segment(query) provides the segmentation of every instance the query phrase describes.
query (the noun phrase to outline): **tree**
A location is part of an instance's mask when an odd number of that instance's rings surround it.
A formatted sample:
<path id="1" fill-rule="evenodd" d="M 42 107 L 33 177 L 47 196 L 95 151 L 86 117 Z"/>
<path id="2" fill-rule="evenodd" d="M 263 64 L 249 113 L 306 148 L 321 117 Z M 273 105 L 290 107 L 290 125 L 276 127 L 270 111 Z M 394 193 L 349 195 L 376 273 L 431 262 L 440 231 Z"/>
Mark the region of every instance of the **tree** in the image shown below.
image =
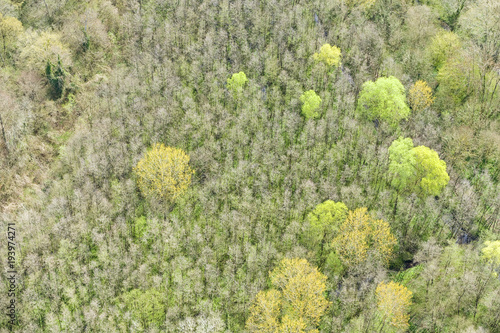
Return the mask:
<path id="1" fill-rule="evenodd" d="M 391 258 L 394 246 L 397 244 L 397 240 L 391 232 L 389 224 L 382 220 L 373 219 L 367 212 L 367 208 L 359 208 L 353 211 L 349 211 L 347 218 L 341 226 L 338 234 L 332 242 L 332 246 L 344 264 L 349 267 L 357 265 L 363 262 L 369 258 L 379 260 L 384 264 L 388 264 L 390 258 Z"/>
<path id="2" fill-rule="evenodd" d="M 321 99 L 313 90 L 310 90 L 305 92 L 300 96 L 300 101 L 303 103 L 302 108 L 302 115 L 307 119 L 314 118 L 318 118 L 320 113 L 316 112 L 320 105 L 322 100 Z"/>
<path id="3" fill-rule="evenodd" d="M 397 78 L 391 76 L 386 78 L 382 77 L 374 81 L 368 81 L 363 84 L 359 99 L 357 105 L 357 112 L 369 120 L 379 120 L 388 122 L 393 127 L 397 127 L 399 123 L 402 119 L 407 119 L 411 111 L 406 104 L 406 99 L 405 88 Z"/>
<path id="4" fill-rule="evenodd" d="M 336 46 L 332 46 L 329 44 L 324 44 L 320 49 L 320 53 L 314 53 L 313 57 L 315 61 L 324 63 L 328 66 L 332 66 L 337 67 L 340 65 L 341 55 L 341 50 Z"/>
<path id="5" fill-rule="evenodd" d="M 17 38 L 23 31 L 23 27 L 21 22 L 14 17 L 4 16 L 0 13 L 0 37 L 2 45 L 3 61 L 5 62 L 7 56 L 8 50 L 12 48 L 13 43 L 17 40 Z"/>
<path id="6" fill-rule="evenodd" d="M 422 111 L 429 107 L 433 103 L 434 99 L 432 95 L 432 90 L 427 84 L 427 82 L 421 80 L 417 80 L 412 86 L 409 91 L 409 103 L 412 110 L 417 111 Z"/>
<path id="7" fill-rule="evenodd" d="M 56 100 L 64 95 L 65 87 L 65 80 L 68 74 L 63 67 L 62 63 L 60 58 L 58 58 L 57 65 L 53 65 L 50 60 L 47 61 L 46 70 L 46 77 L 50 84 L 52 89 L 52 94 Z"/>
<path id="8" fill-rule="evenodd" d="M 308 213 L 307 220 L 309 223 L 311 237 L 308 240 L 311 246 L 316 250 L 319 255 L 320 261 L 320 266 L 324 261 L 324 254 L 328 249 L 333 238 L 338 232 L 340 226 L 345 220 L 347 216 L 348 210 L 347 206 L 342 202 L 337 203 L 331 200 L 326 201 L 317 205 L 312 212 Z"/>
<path id="9" fill-rule="evenodd" d="M 446 171 L 446 163 L 438 157 L 438 153 L 427 147 L 423 146 L 413 147 L 413 141 L 409 138 L 404 138 L 400 137 L 394 141 L 389 148 L 389 157 L 390 161 L 389 170 L 392 176 L 391 185 L 399 191 L 417 191 L 421 196 L 439 195 L 449 182 L 449 177 Z"/>
<path id="10" fill-rule="evenodd" d="M 20 42 L 23 46 L 21 48 L 20 57 L 24 64 L 24 65 L 37 71 L 41 74 L 45 71 L 47 62 L 50 61 L 52 64 L 59 63 L 59 58 L 64 68 L 68 68 L 71 64 L 71 54 L 69 49 L 61 40 L 60 34 L 51 32 L 43 32 L 39 34 L 36 32 L 26 32 L 20 40 Z"/>
<path id="11" fill-rule="evenodd" d="M 181 149 L 169 147 L 156 143 L 145 155 L 138 163 L 134 170 L 136 174 L 139 188 L 144 196 L 150 199 L 154 198 L 162 202 L 168 202 L 173 201 L 187 189 L 191 181 L 191 177 L 194 172 L 189 166 L 189 156 Z"/>
<path id="12" fill-rule="evenodd" d="M 240 71 L 239 73 L 236 73 L 232 75 L 232 77 L 227 79 L 227 88 L 232 91 L 235 92 L 241 92 L 244 86 L 248 80 L 244 72 Z"/>
<path id="13" fill-rule="evenodd" d="M 245 327 L 251 332 L 314 332 L 329 303 L 324 295 L 326 288 L 326 277 L 304 259 L 292 259 L 284 258 L 270 274 L 271 283 L 274 288 L 266 292 L 262 291 L 258 293 L 250 310 L 250 314 Z"/>
<path id="14" fill-rule="evenodd" d="M 421 190 L 424 195 L 432 195 L 436 196 L 440 194 L 444 188 L 448 183 L 450 179 L 446 171 L 446 163 L 440 159 L 436 151 L 424 146 L 418 146 L 413 149 L 415 156 L 417 175 L 417 180 L 419 180 L 419 185 Z"/>
<path id="15" fill-rule="evenodd" d="M 377 305 L 377 309 L 381 317 L 382 325 L 386 325 L 398 331 L 406 331 L 409 327 L 409 308 L 411 305 L 412 292 L 402 285 L 395 282 L 391 281 L 387 283 L 382 282 L 376 287 Z M 385 327 L 384 332 L 390 331 L 391 330 Z"/>
<path id="16" fill-rule="evenodd" d="M 399 191 L 404 191 L 405 189 L 409 189 L 414 185 L 416 174 L 416 161 L 413 149 L 414 146 L 411 138 L 405 138 L 401 137 L 393 141 L 393 142 L 389 148 L 389 157 L 390 161 L 389 168 L 389 172 L 392 176 L 391 185 Z"/>
<path id="17" fill-rule="evenodd" d="M 450 31 L 441 31 L 432 38 L 430 43 L 427 49 L 427 53 L 431 63 L 435 68 L 439 70 L 446 61 L 458 51 L 461 47 L 461 43 L 459 37 L 454 33 Z"/>
<path id="18" fill-rule="evenodd" d="M 500 241 L 485 241 L 484 243 L 485 247 L 481 250 L 482 256 L 484 259 L 491 263 L 495 266 L 500 267 Z"/>
<path id="19" fill-rule="evenodd" d="M 162 295 L 157 289 L 149 289 L 145 291 L 134 289 L 123 295 L 122 298 L 127 310 L 130 311 L 134 319 L 138 320 L 144 328 L 152 326 L 158 327 L 164 322 L 165 312 L 165 306 L 162 299 L 163 299 Z"/>

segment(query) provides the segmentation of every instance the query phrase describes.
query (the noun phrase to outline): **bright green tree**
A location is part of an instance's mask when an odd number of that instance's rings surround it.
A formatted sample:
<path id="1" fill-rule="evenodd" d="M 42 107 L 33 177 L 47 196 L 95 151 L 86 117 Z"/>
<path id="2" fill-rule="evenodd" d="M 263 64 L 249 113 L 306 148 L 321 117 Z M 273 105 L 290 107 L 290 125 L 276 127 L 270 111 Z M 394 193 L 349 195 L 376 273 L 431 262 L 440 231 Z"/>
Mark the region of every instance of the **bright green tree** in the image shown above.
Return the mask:
<path id="1" fill-rule="evenodd" d="M 369 80 L 363 84 L 357 105 L 357 112 L 369 120 L 375 120 L 386 121 L 393 127 L 397 127 L 399 123 L 402 119 L 407 119 L 410 113 L 410 110 L 406 103 L 406 97 L 405 88 L 397 78 L 391 76 L 389 77 L 381 77 L 374 82 Z"/>
<path id="2" fill-rule="evenodd" d="M 244 86 L 248 80 L 244 72 L 240 71 L 239 73 L 236 73 L 232 75 L 232 77 L 227 79 L 227 88 L 232 91 L 235 92 L 241 92 Z"/>
<path id="3" fill-rule="evenodd" d="M 344 222 L 347 216 L 348 210 L 347 206 L 342 202 L 337 203 L 331 200 L 326 201 L 317 205 L 312 212 L 308 213 L 307 220 L 309 222 L 310 234 L 310 238 L 308 238 L 309 245 L 315 249 L 320 259 L 321 264 L 324 260 L 324 255 L 327 251 L 331 242 L 337 233 L 341 224 Z"/>
<path id="4" fill-rule="evenodd" d="M 300 101 L 303 103 L 302 108 L 302 115 L 307 119 L 314 118 L 318 118 L 319 116 L 318 109 L 320 105 L 322 100 L 321 99 L 313 90 L 311 90 L 304 92 L 300 97 Z"/>
<path id="5" fill-rule="evenodd" d="M 332 66 L 337 67 L 340 65 L 341 55 L 341 50 L 336 46 L 332 46 L 329 44 L 324 44 L 320 49 L 320 53 L 314 53 L 313 57 L 315 61 L 324 63 L 328 66 Z"/>
<path id="6" fill-rule="evenodd" d="M 440 194 L 449 181 L 449 177 L 446 171 L 446 163 L 440 159 L 436 151 L 424 146 L 413 147 L 413 141 L 409 138 L 404 138 L 400 137 L 393 142 L 389 149 L 389 157 L 390 161 L 389 170 L 393 178 L 391 183 L 398 191 L 402 191 L 406 190 L 416 192 L 423 196 L 436 195 Z"/>

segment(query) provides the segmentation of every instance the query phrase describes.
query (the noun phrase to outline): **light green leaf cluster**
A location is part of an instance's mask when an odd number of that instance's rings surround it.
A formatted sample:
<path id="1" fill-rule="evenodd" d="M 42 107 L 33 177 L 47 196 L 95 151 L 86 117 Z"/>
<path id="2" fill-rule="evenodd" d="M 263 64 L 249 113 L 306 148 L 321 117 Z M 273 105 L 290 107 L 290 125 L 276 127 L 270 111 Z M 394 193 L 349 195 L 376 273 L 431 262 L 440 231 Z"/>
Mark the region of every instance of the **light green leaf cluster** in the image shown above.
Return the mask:
<path id="1" fill-rule="evenodd" d="M 64 68 L 68 68 L 71 64 L 71 54 L 69 49 L 61 40 L 61 34 L 50 32 L 43 32 L 40 34 L 32 31 L 26 33 L 20 38 L 21 48 L 20 58 L 28 67 L 43 73 L 47 63 L 49 61 L 54 64 L 60 60 Z"/>
<path id="2" fill-rule="evenodd" d="M 454 33 L 450 31 L 442 31 L 432 38 L 431 42 L 427 48 L 427 55 L 432 65 L 437 69 L 441 68 L 444 63 L 460 49 L 461 43 L 459 37 Z"/>
<path id="3" fill-rule="evenodd" d="M 319 113 L 317 111 L 322 101 L 320 97 L 312 90 L 311 90 L 304 92 L 300 97 L 300 101 L 303 103 L 302 108 L 302 115 L 307 119 L 313 118 L 317 118 L 319 117 Z"/>
<path id="4" fill-rule="evenodd" d="M 158 327 L 163 323 L 165 314 L 165 306 L 162 301 L 163 298 L 161 293 L 155 289 L 149 289 L 145 291 L 134 289 L 122 296 L 122 297 L 127 310 L 132 314 L 132 317 L 140 322 L 143 328 L 154 327 Z"/>
<path id="5" fill-rule="evenodd" d="M 341 50 L 336 46 L 332 46 L 329 44 L 325 44 L 320 48 L 320 52 L 313 55 L 314 60 L 318 62 L 322 62 L 329 66 L 333 66 L 337 67 L 340 65 L 341 55 Z"/>
<path id="6" fill-rule="evenodd" d="M 484 243 L 485 247 L 481 250 L 483 258 L 494 265 L 500 266 L 500 240 L 498 241 L 485 241 Z"/>
<path id="7" fill-rule="evenodd" d="M 436 151 L 424 146 L 413 147 L 413 141 L 409 138 L 404 138 L 400 137 L 393 142 L 389 149 L 389 156 L 390 160 L 389 171 L 393 177 L 391 184 L 396 188 L 401 191 L 407 190 L 414 191 L 418 188 L 419 193 L 424 196 L 433 195 L 439 195 L 448 183 L 450 179 L 446 171 L 446 163 L 440 159 Z"/>
<path id="8" fill-rule="evenodd" d="M 310 229 L 314 244 L 320 243 L 321 241 L 330 242 L 338 231 L 340 226 L 345 220 L 347 218 L 348 208 L 342 201 L 337 203 L 331 200 L 326 201 L 317 205 L 312 212 L 308 213 L 307 219 L 310 225 Z"/>
<path id="9" fill-rule="evenodd" d="M 237 92 L 242 91 L 243 87 L 248 81 L 248 80 L 244 72 L 240 71 L 239 73 L 236 73 L 232 75 L 232 77 L 227 79 L 227 88 L 233 92 Z"/>
<path id="10" fill-rule="evenodd" d="M 391 76 L 389 77 L 381 77 L 374 82 L 369 80 L 363 84 L 359 99 L 358 98 L 357 112 L 365 117 L 369 120 L 380 120 L 388 122 L 393 127 L 397 127 L 399 123 L 402 119 L 407 119 L 410 113 L 410 110 L 406 103 L 406 97 L 405 88 L 397 78 Z"/>

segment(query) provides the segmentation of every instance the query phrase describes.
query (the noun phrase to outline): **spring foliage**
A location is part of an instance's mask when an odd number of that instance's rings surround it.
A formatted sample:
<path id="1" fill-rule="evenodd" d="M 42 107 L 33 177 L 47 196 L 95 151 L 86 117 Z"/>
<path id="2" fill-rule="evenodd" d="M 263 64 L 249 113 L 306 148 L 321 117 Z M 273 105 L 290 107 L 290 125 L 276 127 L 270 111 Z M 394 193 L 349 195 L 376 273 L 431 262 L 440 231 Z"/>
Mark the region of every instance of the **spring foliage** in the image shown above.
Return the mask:
<path id="1" fill-rule="evenodd" d="M 409 117 L 410 110 L 406 104 L 406 99 L 405 88 L 397 78 L 392 76 L 388 77 L 381 77 L 374 82 L 368 81 L 364 83 L 358 100 L 357 109 L 358 113 L 369 120 L 376 120 L 385 121 L 393 127 L 397 127 L 400 121 Z"/>
<path id="2" fill-rule="evenodd" d="M 245 327 L 251 332 L 314 332 L 329 303 L 324 295 L 326 288 L 326 277 L 304 259 L 292 259 L 284 258 L 270 274 L 271 283 L 274 288 L 268 291 L 258 293 L 250 310 L 250 314 Z"/>
<path id="3" fill-rule="evenodd" d="M 143 195 L 147 198 L 153 198 L 163 202 L 168 202 L 173 201 L 187 189 L 191 181 L 191 177 L 194 172 L 189 166 L 189 156 L 182 150 L 177 148 L 167 147 L 162 144 L 155 144 L 138 163 L 134 170 L 137 176 L 138 185 Z"/>
<path id="4" fill-rule="evenodd" d="M 3 16 L 0 12 L 0 41 L 4 58 L 7 54 L 7 51 L 11 49 L 18 36 L 23 32 L 23 27 L 21 22 L 15 18 L 8 16 Z"/>
<path id="5" fill-rule="evenodd" d="M 397 244 L 397 240 L 391 232 L 389 224 L 382 220 L 373 219 L 367 212 L 367 208 L 359 208 L 353 211 L 349 211 L 347 218 L 341 226 L 338 234 L 332 242 L 332 246 L 339 256 L 344 265 L 351 267 L 359 264 L 370 258 L 379 260 L 386 265 L 392 256 L 394 246 Z"/>
<path id="6" fill-rule="evenodd" d="M 324 63 L 328 66 L 332 66 L 337 67 L 340 65 L 341 55 L 341 50 L 336 46 L 332 46 L 329 44 L 324 44 L 320 49 L 320 53 L 314 53 L 313 57 L 315 61 Z"/>
<path id="7" fill-rule="evenodd" d="M 244 86 L 248 80 L 244 72 L 240 71 L 239 73 L 236 73 L 232 75 L 232 77 L 227 79 L 227 87 L 230 91 L 237 92 L 241 92 Z"/>
<path id="8" fill-rule="evenodd" d="M 438 153 L 427 147 L 423 146 L 413 147 L 413 139 L 400 137 L 394 141 L 389 148 L 389 156 L 390 162 L 389 167 L 389 171 L 393 178 L 391 184 L 399 191 L 411 191 L 416 192 L 423 196 L 434 195 L 439 195 L 449 182 L 449 177 L 446 171 L 446 163 L 438 157 Z"/>
<path id="9" fill-rule="evenodd" d="M 319 116 L 318 109 L 322 101 L 320 97 L 312 90 L 311 90 L 304 92 L 300 97 L 300 101 L 303 103 L 302 108 L 302 115 L 307 119 L 314 118 L 318 118 Z"/>
<path id="10" fill-rule="evenodd" d="M 483 258 L 494 265 L 499 266 L 500 266 L 500 241 L 485 241 L 484 243 L 485 247 L 481 250 Z"/>
<path id="11" fill-rule="evenodd" d="M 406 331 L 409 326 L 409 308 L 411 305 L 412 292 L 402 285 L 395 282 L 391 281 L 387 283 L 382 282 L 376 287 L 377 304 L 377 308 L 383 322 L 398 330 Z"/>
<path id="12" fill-rule="evenodd" d="M 412 110 L 417 111 L 421 111 L 425 109 L 430 106 L 434 102 L 434 98 L 432 94 L 432 90 L 427 84 L 427 82 L 419 80 L 409 89 L 409 103 Z"/>

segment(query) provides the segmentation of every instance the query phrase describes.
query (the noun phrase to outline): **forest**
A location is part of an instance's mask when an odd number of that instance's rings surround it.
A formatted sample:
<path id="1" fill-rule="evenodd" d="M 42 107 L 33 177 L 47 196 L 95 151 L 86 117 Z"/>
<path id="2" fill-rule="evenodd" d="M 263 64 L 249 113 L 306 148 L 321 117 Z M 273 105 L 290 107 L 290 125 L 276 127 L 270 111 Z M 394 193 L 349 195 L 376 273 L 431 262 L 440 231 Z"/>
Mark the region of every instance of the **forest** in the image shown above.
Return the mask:
<path id="1" fill-rule="evenodd" d="M 500 0 L 0 0 L 0 268 L 0 332 L 296 333 L 343 332 L 500 333 Z"/>

